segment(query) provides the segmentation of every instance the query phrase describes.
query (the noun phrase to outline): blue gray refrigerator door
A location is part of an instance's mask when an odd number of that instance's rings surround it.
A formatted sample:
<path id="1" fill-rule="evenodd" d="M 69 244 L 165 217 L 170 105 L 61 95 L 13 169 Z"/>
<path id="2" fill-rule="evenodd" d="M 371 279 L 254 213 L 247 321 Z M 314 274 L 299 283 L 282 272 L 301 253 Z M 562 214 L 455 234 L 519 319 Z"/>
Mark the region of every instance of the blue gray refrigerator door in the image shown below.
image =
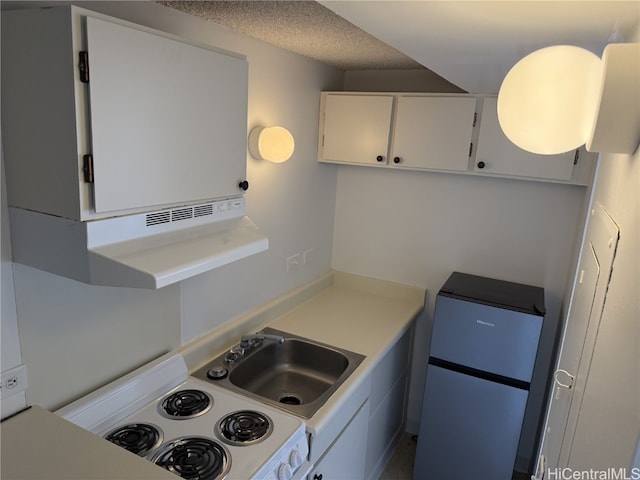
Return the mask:
<path id="1" fill-rule="evenodd" d="M 431 342 L 430 356 L 467 367 L 530 383 L 536 358 L 543 317 L 525 313 L 444 296 L 438 295 L 436 304 L 435 317 Z"/>
<path id="2" fill-rule="evenodd" d="M 432 365 L 428 365 L 424 400 L 413 476 L 413 480 L 511 480 L 528 394 L 525 390 Z"/>

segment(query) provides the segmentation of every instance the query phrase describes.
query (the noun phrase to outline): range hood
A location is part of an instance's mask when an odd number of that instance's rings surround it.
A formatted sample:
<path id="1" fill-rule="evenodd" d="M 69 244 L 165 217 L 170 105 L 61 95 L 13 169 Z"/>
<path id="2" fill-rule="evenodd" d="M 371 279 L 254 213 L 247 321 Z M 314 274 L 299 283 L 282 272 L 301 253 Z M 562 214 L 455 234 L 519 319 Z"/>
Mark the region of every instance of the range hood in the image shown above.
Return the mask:
<path id="1" fill-rule="evenodd" d="M 14 207 L 10 208 L 11 230 L 14 261 L 89 284 L 157 289 L 268 249 L 268 239 L 245 214 L 245 201 L 242 197 L 139 214 L 82 222 Z"/>

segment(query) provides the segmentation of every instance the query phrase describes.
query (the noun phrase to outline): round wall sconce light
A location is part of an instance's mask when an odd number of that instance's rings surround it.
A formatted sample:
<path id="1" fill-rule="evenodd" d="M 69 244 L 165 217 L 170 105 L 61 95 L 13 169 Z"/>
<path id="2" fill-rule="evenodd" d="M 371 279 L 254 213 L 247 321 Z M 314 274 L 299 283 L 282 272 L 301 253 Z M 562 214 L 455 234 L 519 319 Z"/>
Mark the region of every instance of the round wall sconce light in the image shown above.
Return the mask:
<path id="1" fill-rule="evenodd" d="M 285 128 L 277 126 L 271 127 L 256 127 L 251 130 L 248 141 L 249 151 L 252 157 L 259 160 L 267 160 L 276 163 L 282 163 L 289 159 L 293 154 L 295 147 L 295 142 L 291 133 Z"/>
<path id="2" fill-rule="evenodd" d="M 539 154 L 555 154 L 569 151 L 585 144 L 588 151 L 631 154 L 636 150 L 640 141 L 640 44 L 609 44 L 604 50 L 602 59 L 585 49 L 566 45 L 549 47 L 533 52 L 515 64 L 505 77 L 498 94 L 497 113 L 502 130 L 511 141 L 522 149 Z"/>

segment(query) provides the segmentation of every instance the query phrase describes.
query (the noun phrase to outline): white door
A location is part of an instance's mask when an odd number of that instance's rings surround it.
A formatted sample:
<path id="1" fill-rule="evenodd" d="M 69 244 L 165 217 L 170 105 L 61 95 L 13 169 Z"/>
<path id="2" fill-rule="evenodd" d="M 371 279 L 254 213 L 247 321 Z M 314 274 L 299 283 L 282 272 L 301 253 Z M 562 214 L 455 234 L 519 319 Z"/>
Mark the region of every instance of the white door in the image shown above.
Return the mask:
<path id="1" fill-rule="evenodd" d="M 546 179 L 570 180 L 574 169 L 575 151 L 568 152 L 556 155 L 540 155 L 531 153 L 521 149 L 512 143 L 504 134 L 499 124 L 497 114 L 497 98 L 493 97 L 484 98 L 480 125 L 479 136 L 474 167 L 474 172 L 479 173 L 505 175 Z"/>
<path id="2" fill-rule="evenodd" d="M 547 465 L 552 468 L 558 465 L 560 451 L 564 437 L 570 407 L 575 385 L 575 376 L 580 363 L 589 320 L 591 316 L 592 308 L 600 272 L 600 267 L 592 243 L 584 253 L 579 269 L 579 279 L 575 290 L 569 317 L 571 324 L 567 326 L 564 340 L 562 346 L 561 358 L 554 376 L 553 393 L 546 427 L 543 453 L 545 454 Z"/>
<path id="3" fill-rule="evenodd" d="M 244 59 L 191 45 L 158 35 L 88 16 L 86 25 L 89 57 L 89 90 L 91 117 L 91 145 L 95 171 L 94 199 L 96 212 L 106 212 L 219 198 L 242 194 L 237 185 L 246 175 L 247 101 L 247 64 Z"/>
<path id="4" fill-rule="evenodd" d="M 400 167 L 457 171 L 467 171 L 469 160 L 476 101 L 473 97 L 403 97 L 399 98 L 394 128 L 392 153 L 390 164 Z"/>
<path id="5" fill-rule="evenodd" d="M 579 270 L 578 282 L 575 288 L 563 338 L 545 430 L 542 449 L 548 468 L 566 467 L 569 463 L 586 383 L 591 363 L 592 353 L 596 340 L 619 236 L 618 227 L 601 205 L 596 204 L 592 210 Z"/>
<path id="6" fill-rule="evenodd" d="M 393 96 L 357 95 L 334 95 L 330 94 L 325 96 L 323 137 L 321 141 L 321 161 L 362 164 L 386 164 L 390 131 L 393 100 Z"/>

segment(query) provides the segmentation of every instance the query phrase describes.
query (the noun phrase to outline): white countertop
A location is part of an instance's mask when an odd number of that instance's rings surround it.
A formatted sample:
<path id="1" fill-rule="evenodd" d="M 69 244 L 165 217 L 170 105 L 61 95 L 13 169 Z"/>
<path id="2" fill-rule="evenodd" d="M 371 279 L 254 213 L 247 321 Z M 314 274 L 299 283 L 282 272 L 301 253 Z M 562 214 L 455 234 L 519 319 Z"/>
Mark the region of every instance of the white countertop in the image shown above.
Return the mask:
<path id="1" fill-rule="evenodd" d="M 330 442 L 369 395 L 370 373 L 395 343 L 412 325 L 413 321 L 424 307 L 425 290 L 418 288 L 334 271 L 332 286 L 271 322 L 268 326 L 290 333 L 365 355 L 365 359 L 351 375 L 332 395 L 311 419 L 305 420 L 308 429 L 322 446 L 318 448 L 326 448 L 326 442 Z"/>
<path id="2" fill-rule="evenodd" d="M 7 419 L 0 424 L 1 440 L 1 476 L 3 480 L 78 480 L 101 479 L 136 480 L 176 480 L 176 476 L 165 470 L 161 469 L 142 458 L 128 452 L 40 407 L 35 406 Z"/>

